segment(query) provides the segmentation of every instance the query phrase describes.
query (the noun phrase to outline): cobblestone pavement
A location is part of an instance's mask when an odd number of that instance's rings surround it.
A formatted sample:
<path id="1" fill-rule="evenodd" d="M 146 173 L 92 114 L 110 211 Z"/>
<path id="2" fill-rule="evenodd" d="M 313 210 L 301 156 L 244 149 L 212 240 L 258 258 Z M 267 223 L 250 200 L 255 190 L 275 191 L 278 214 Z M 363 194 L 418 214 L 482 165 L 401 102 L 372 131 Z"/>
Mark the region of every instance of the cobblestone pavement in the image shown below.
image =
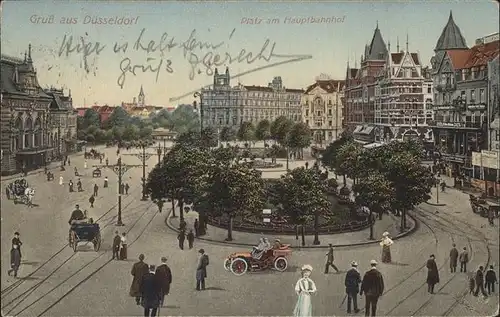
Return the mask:
<path id="1" fill-rule="evenodd" d="M 129 260 L 106 263 L 111 257 L 110 244 L 114 229 L 115 209 L 100 221 L 104 239 L 101 251 L 95 252 L 82 245 L 80 251 L 76 253 L 67 248 L 30 278 L 25 278 L 19 287 L 13 288 L 14 279 L 6 277 L 6 261 L 13 231 L 20 230 L 23 243 L 23 260 L 33 263 L 24 265 L 19 274 L 23 278 L 38 267 L 67 242 L 67 220 L 72 206 L 78 199 L 67 194 L 66 187 L 62 193 L 55 183 L 46 189 L 38 188 L 35 200 L 41 206 L 27 211 L 22 205 L 2 207 L 2 310 L 10 315 L 37 316 L 44 312 L 44 316 L 122 316 L 141 315 L 142 311 L 128 295 L 131 280 L 130 269 L 140 253 L 145 253 L 147 263 L 158 264 L 160 256 L 166 256 L 173 273 L 173 282 L 167 304 L 160 312 L 161 316 L 186 315 L 291 315 L 296 299 L 293 288 L 300 275 L 299 269 L 304 264 L 311 264 L 314 269 L 312 276 L 318 286 L 318 292 L 313 298 L 313 313 L 318 316 L 345 315 L 345 303 L 340 308 L 344 294 L 344 274 L 352 260 L 356 260 L 362 273 L 368 268 L 370 259 L 380 260 L 380 246 L 374 245 L 335 248 L 335 261 L 341 272 L 324 275 L 323 270 L 326 249 L 306 249 L 294 251 L 287 272 L 267 271 L 247 274 L 237 277 L 223 269 L 223 260 L 231 252 L 249 249 L 245 247 L 215 244 L 197 240 L 194 249 L 179 250 L 175 232 L 165 225 L 166 210 L 161 214 L 156 214 L 156 208 L 149 203 L 139 201 L 141 169 L 133 169 L 127 173 L 134 187 L 128 198 L 124 197 L 126 207 L 123 214 L 126 225 L 120 231 L 129 230 Z M 419 316 L 434 315 L 478 316 L 494 312 L 498 301 L 492 297 L 486 302 L 480 298 L 462 295 L 466 288 L 466 273 L 449 273 L 448 253 L 452 243 L 472 249 L 469 270 L 488 261 L 488 248 L 492 264 L 498 257 L 498 229 L 484 226 L 487 220 L 471 213 L 464 201 L 459 203 L 450 189 L 450 196 L 442 195 L 443 200 L 450 200 L 448 206 L 437 207 L 424 204 L 413 213 L 422 222 L 417 232 L 396 242 L 392 249 L 393 264 L 378 264 L 385 279 L 386 291 L 379 301 L 379 315 Z M 198 248 L 204 248 L 210 257 L 206 292 L 195 292 L 195 272 Z M 426 274 L 425 263 L 430 253 L 435 254 L 441 277 L 437 294 L 431 295 L 426 292 Z M 115 204 L 115 185 L 112 181 L 109 191 L 94 210 L 97 218 Z M 30 289 L 26 294 L 27 298 L 12 309 L 20 300 L 8 304 L 23 292 L 43 281 L 30 295 Z M 74 254 L 72 258 L 50 277 L 50 272 Z M 138 158 L 126 157 L 126 163 L 137 164 Z M 87 195 L 74 193 L 86 201 Z M 114 151 L 110 149 L 110 157 L 115 158 Z M 87 175 L 84 182 L 92 182 Z M 56 286 L 55 291 L 43 296 Z M 364 299 L 360 299 L 360 306 L 364 305 Z M 235 233 L 238 240 L 242 233 Z"/>

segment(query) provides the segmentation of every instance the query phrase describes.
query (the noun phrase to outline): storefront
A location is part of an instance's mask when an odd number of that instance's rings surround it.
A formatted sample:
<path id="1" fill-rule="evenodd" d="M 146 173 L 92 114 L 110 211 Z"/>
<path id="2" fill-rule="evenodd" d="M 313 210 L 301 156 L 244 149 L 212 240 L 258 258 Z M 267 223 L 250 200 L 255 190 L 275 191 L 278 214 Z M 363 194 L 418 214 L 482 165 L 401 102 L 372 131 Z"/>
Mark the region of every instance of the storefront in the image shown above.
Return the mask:
<path id="1" fill-rule="evenodd" d="M 472 152 L 472 173 L 473 185 L 486 193 L 490 196 L 500 197 L 500 156 L 498 151 L 488 151 L 484 150 L 480 152 Z"/>

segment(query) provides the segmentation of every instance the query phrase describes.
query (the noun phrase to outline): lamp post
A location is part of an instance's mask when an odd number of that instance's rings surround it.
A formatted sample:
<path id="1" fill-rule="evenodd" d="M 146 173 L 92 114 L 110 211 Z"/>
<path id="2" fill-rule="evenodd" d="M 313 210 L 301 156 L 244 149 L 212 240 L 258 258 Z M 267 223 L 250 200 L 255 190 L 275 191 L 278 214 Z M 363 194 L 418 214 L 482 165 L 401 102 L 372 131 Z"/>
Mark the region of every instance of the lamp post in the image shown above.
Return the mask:
<path id="1" fill-rule="evenodd" d="M 198 108 L 196 99 L 194 102 L 193 100 L 193 106 L 195 110 L 199 110 L 200 118 L 200 135 L 202 134 L 203 128 L 203 122 L 204 116 L 203 107 L 202 96 L 200 92 L 196 92 L 193 94 L 194 98 L 200 98 L 200 102 L 199 109 Z"/>
<path id="2" fill-rule="evenodd" d="M 154 155 L 155 154 L 150 153 L 146 153 L 146 148 L 147 146 L 148 145 L 141 141 L 140 146 L 142 150 L 140 153 L 126 154 L 123 155 L 131 155 L 136 157 L 140 159 L 142 163 L 142 196 L 141 200 L 145 202 L 148 198 L 146 187 L 146 170 L 145 172 L 146 166 L 146 162 L 150 157 Z"/>
<path id="3" fill-rule="evenodd" d="M 116 225 L 117 226 L 124 226 L 123 222 L 122 221 L 122 203 L 121 199 L 122 194 L 123 194 L 121 190 L 122 186 L 122 179 L 126 172 L 130 169 L 134 167 L 140 167 L 140 165 L 128 165 L 122 164 L 122 160 L 121 157 L 119 157 L 116 165 L 93 165 L 94 167 L 101 168 L 107 168 L 112 170 L 118 177 L 118 219 Z"/>
<path id="4" fill-rule="evenodd" d="M 162 164 L 161 163 L 161 158 L 162 150 L 160 144 L 158 144 L 157 154 L 158 156 L 158 165 Z"/>

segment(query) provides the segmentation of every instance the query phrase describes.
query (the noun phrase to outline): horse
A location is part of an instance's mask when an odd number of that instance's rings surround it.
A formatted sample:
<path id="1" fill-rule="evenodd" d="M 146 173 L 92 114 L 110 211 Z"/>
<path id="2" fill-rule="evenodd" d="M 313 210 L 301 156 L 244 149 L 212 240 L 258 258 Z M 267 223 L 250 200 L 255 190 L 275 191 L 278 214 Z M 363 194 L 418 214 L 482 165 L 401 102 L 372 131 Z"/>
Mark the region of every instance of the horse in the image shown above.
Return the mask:
<path id="1" fill-rule="evenodd" d="M 26 204 L 30 207 L 33 207 L 33 205 L 32 201 L 34 197 L 35 193 L 35 189 L 29 187 L 27 188 L 26 188 L 24 192 L 24 196 L 26 200 Z"/>

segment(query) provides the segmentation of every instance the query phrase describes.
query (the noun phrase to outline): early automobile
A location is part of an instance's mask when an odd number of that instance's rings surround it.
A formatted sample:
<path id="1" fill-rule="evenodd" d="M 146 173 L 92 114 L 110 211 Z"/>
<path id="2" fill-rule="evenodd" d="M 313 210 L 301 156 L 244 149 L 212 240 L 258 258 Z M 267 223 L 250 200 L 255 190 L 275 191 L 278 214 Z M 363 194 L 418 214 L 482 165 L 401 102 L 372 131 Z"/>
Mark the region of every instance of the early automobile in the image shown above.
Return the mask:
<path id="1" fill-rule="evenodd" d="M 79 242 L 91 242 L 96 253 L 100 248 L 101 244 L 101 236 L 99 224 L 93 222 L 91 217 L 90 220 L 72 221 L 70 230 L 69 231 L 69 245 L 76 253 Z"/>
<path id="2" fill-rule="evenodd" d="M 271 248 L 262 252 L 261 256 L 257 258 L 252 251 L 231 253 L 225 260 L 224 265 L 225 270 L 230 271 L 235 275 L 240 276 L 244 274 L 248 271 L 253 272 L 268 269 L 274 269 L 281 272 L 285 271 L 288 267 L 288 260 L 292 253 L 290 246 L 286 244 L 278 247 Z"/>
<path id="3" fill-rule="evenodd" d="M 98 168 L 97 168 L 93 171 L 92 176 L 95 177 L 101 177 L 101 170 Z"/>

